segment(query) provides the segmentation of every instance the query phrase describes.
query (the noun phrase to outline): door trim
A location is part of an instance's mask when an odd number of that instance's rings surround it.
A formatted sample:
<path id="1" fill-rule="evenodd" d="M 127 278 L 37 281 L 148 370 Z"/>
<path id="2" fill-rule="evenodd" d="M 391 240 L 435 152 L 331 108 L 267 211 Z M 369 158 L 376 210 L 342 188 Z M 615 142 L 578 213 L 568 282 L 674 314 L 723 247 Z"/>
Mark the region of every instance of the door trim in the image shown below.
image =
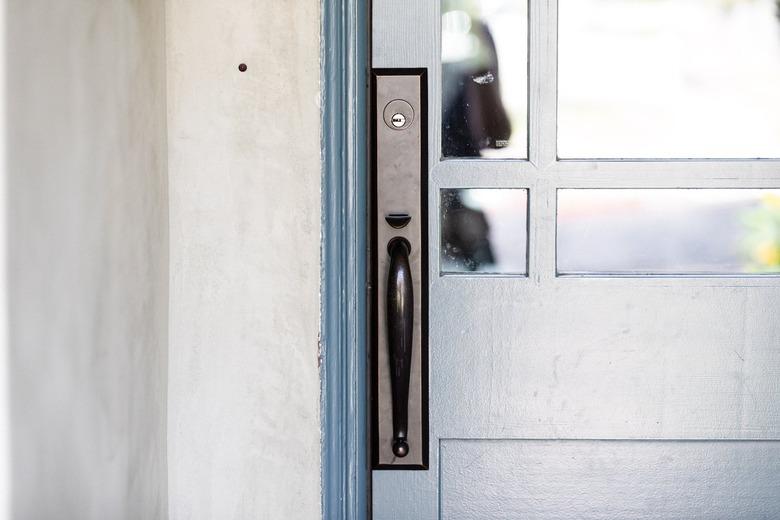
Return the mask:
<path id="1" fill-rule="evenodd" d="M 322 270 L 320 358 L 322 438 L 322 516 L 329 520 L 363 520 L 368 518 L 370 482 L 367 423 L 367 273 L 368 199 L 366 143 L 370 28 L 370 3 L 363 0 L 322 0 L 321 54 L 322 108 Z"/>

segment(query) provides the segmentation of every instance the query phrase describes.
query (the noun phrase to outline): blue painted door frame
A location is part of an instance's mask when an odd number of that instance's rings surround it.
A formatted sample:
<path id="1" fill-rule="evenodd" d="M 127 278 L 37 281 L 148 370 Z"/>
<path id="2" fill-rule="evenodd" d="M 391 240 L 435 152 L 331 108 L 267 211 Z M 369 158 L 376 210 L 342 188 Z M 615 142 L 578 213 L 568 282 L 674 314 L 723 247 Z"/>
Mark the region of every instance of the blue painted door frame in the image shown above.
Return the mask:
<path id="1" fill-rule="evenodd" d="M 363 520 L 368 518 L 370 477 L 368 468 L 366 383 L 367 375 L 366 345 L 367 319 L 366 307 L 367 201 L 366 124 L 367 81 L 369 65 L 370 11 L 368 0 L 322 0 L 322 140 L 323 158 L 322 199 L 322 296 L 321 335 L 322 498 L 323 518 L 330 520 Z"/>

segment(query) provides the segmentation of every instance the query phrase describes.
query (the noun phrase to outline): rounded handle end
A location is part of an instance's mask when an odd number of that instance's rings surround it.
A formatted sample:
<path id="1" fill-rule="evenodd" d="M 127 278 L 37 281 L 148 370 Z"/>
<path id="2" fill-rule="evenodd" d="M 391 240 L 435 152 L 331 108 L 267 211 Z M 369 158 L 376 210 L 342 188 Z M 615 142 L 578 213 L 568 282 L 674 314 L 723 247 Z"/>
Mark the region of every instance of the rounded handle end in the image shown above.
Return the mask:
<path id="1" fill-rule="evenodd" d="M 402 458 L 407 456 L 409 452 L 409 446 L 407 442 L 403 439 L 396 439 L 393 443 L 392 449 L 395 456 Z"/>

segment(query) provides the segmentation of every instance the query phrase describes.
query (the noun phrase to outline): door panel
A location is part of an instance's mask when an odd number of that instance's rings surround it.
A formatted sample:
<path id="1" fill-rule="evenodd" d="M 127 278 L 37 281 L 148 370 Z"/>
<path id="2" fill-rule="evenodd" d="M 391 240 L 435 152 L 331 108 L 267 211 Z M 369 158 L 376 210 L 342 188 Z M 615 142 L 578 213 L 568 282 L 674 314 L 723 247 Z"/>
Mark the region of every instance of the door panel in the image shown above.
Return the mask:
<path id="1" fill-rule="evenodd" d="M 780 508 L 780 498 L 777 492 L 777 468 L 780 463 L 780 442 L 728 442 L 696 441 L 668 442 L 646 441 L 526 441 L 448 440 L 441 440 L 441 516 L 449 520 L 554 519 L 599 520 L 606 518 L 705 520 L 742 518 L 773 519 Z"/>
<path id="2" fill-rule="evenodd" d="M 373 0 L 373 67 L 425 67 L 429 77 L 429 309 L 429 469 L 424 471 L 385 470 L 372 472 L 373 519 L 418 520 L 469 518 L 767 518 L 780 516 L 780 486 L 773 484 L 780 459 L 780 277 L 770 275 L 716 276 L 563 276 L 557 273 L 556 247 L 558 194 L 561 189 L 608 188 L 676 189 L 683 188 L 780 188 L 780 162 L 769 160 L 559 160 L 556 153 L 557 39 L 557 3 L 553 0 L 531 0 L 528 6 L 528 160 L 442 159 L 441 120 L 440 6 L 438 1 Z M 527 234 L 517 240 L 527 240 L 527 272 L 447 274 L 440 264 L 442 237 L 442 189 L 495 188 L 527 190 Z"/>
<path id="3" fill-rule="evenodd" d="M 734 287 L 691 284 L 687 286 L 666 280 L 645 280 L 562 278 L 539 284 L 527 279 L 442 277 L 431 283 L 431 409 L 432 438 L 684 438 L 765 439 L 780 438 L 780 361 L 777 344 L 766 339 L 780 337 L 780 321 L 773 317 L 780 300 L 776 287 Z"/>

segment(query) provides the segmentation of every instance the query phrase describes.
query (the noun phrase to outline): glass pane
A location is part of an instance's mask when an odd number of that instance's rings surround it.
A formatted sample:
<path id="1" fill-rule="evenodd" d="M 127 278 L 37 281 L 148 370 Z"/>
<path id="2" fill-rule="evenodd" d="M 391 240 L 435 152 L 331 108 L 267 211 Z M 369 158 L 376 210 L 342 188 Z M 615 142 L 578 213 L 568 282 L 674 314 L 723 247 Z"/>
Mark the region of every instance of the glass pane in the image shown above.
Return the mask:
<path id="1" fill-rule="evenodd" d="M 780 273 L 780 190 L 724 189 L 567 189 L 558 191 L 557 254 L 557 269 L 560 274 L 721 274 Z"/>
<path id="2" fill-rule="evenodd" d="M 470 273 L 523 274 L 527 273 L 527 189 L 443 189 L 441 193 L 441 243 L 440 264 L 442 273 Z"/>
<path id="3" fill-rule="evenodd" d="M 442 0 L 442 156 L 447 157 L 527 158 L 527 0 Z"/>
<path id="4" fill-rule="evenodd" d="M 564 158 L 737 158 L 780 157 L 780 4 L 773 0 L 559 0 L 559 87 L 558 154 Z"/>

